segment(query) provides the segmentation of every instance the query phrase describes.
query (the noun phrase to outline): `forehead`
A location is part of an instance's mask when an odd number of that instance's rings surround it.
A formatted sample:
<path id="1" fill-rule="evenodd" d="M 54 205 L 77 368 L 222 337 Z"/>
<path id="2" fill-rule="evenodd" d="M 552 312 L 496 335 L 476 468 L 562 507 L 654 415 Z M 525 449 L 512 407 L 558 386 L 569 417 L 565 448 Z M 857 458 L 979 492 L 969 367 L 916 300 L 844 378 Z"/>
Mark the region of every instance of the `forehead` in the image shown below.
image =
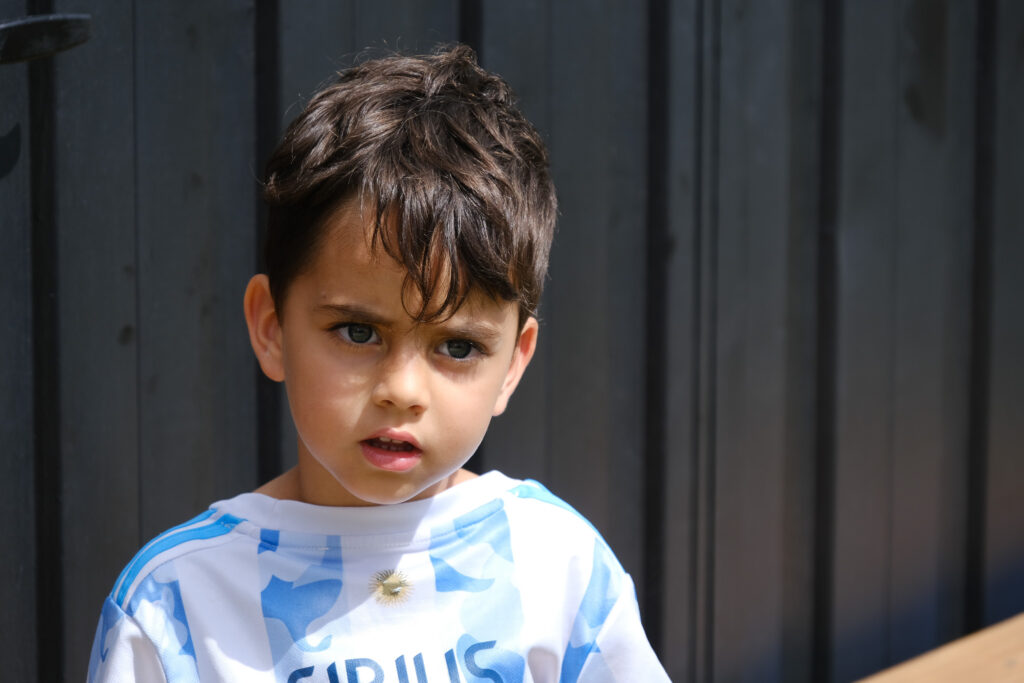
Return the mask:
<path id="1" fill-rule="evenodd" d="M 330 271 L 343 265 L 362 265 L 376 267 L 401 273 L 405 270 L 382 249 L 374 246 L 372 238 L 372 215 L 364 212 L 358 200 L 351 199 L 344 202 L 326 217 L 319 242 L 316 246 L 312 260 L 314 268 Z"/>
<path id="2" fill-rule="evenodd" d="M 408 312 L 420 311 L 422 304 L 420 293 L 409 277 L 406 268 L 391 256 L 379 241 L 374 241 L 371 209 L 361 209 L 359 200 L 349 200 L 332 212 L 325 221 L 321 238 L 315 246 L 310 265 L 304 274 L 318 290 L 318 297 L 357 296 L 381 307 L 392 305 L 397 301 Z M 515 303 L 492 298 L 482 291 L 474 288 L 470 290 L 464 302 L 451 317 L 488 315 L 518 310 Z M 436 310 L 436 305 L 448 290 L 449 280 L 443 264 L 436 293 L 429 310 Z"/>

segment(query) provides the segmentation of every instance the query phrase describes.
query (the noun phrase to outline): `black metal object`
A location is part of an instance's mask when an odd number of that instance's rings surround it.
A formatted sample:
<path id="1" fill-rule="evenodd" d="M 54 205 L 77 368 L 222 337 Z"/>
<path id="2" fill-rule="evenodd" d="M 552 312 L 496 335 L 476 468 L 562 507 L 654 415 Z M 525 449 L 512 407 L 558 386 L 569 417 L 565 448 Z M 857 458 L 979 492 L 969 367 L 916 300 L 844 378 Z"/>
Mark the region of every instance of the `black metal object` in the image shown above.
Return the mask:
<path id="1" fill-rule="evenodd" d="M 91 16 L 87 14 L 49 14 L 26 17 L 0 23 L 0 64 L 22 62 L 46 57 L 82 44 L 90 38 Z"/>

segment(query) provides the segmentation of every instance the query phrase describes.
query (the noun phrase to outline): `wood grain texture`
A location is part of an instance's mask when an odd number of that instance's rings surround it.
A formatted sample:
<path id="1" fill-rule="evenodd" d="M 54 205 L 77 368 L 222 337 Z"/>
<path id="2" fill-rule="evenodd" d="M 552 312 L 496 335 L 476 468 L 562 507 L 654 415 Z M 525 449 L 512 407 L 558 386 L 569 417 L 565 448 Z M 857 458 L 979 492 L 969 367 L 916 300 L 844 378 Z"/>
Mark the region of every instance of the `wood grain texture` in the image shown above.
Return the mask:
<path id="1" fill-rule="evenodd" d="M 84 677 L 101 604 L 122 567 L 130 560 L 141 541 L 139 514 L 138 351 L 139 329 L 136 293 L 135 138 L 133 71 L 132 3 L 112 0 L 92 5 L 93 37 L 88 43 L 54 58 L 56 103 L 54 184 L 57 221 L 61 472 L 63 480 L 62 517 L 65 679 Z"/>
<path id="2" fill-rule="evenodd" d="M 185 5 L 145 4 L 136 7 L 135 44 L 136 93 L 139 340 L 142 531 L 146 538 L 205 509 L 212 501 L 254 488 L 256 481 L 255 380 L 240 301 L 253 266 L 256 189 L 254 153 L 254 35 L 252 2 Z"/>
<path id="3" fill-rule="evenodd" d="M 0 310 L 4 311 L 4 324 L 0 326 L 0 390 L 0 441 L 6 445 L 6 452 L 0 460 L 0 513 L 5 521 L 0 527 L 0 544 L 8 550 L 6 560 L 0 564 L 0 604 L 5 606 L 0 643 L 0 657 L 12 666 L 7 674 L 15 679 L 30 680 L 35 676 L 37 666 L 36 619 L 36 530 L 33 521 L 35 501 L 34 486 L 34 448 L 31 237 L 30 171 L 31 166 L 28 68 L 23 64 L 4 65 L 0 82 L 0 208 Z M 23 3 L 1 0 L 0 15 L 8 17 L 19 16 L 24 10 Z"/>

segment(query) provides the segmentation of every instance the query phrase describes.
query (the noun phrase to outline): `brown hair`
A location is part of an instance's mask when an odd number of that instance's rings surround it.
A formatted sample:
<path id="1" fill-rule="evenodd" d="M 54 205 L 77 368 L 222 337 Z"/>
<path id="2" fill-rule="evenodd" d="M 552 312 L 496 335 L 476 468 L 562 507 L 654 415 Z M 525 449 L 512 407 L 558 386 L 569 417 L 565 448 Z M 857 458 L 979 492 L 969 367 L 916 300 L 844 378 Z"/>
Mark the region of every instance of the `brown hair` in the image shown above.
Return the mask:
<path id="1" fill-rule="evenodd" d="M 511 90 L 501 78 L 478 67 L 473 50 L 461 45 L 426 56 L 393 56 L 367 61 L 340 73 L 337 81 L 317 94 L 290 127 L 268 163 L 263 196 L 269 207 L 265 259 L 273 297 L 280 315 L 288 287 L 310 262 L 329 216 L 344 202 L 356 197 L 372 219 L 372 242 L 405 267 L 408 282 L 421 296 L 422 306 L 409 314 L 423 322 L 451 316 L 472 290 L 479 289 L 493 298 L 518 303 L 521 323 L 536 311 L 546 272 L 556 213 L 556 198 L 548 170 L 547 152 L 536 130 L 516 108 Z"/>

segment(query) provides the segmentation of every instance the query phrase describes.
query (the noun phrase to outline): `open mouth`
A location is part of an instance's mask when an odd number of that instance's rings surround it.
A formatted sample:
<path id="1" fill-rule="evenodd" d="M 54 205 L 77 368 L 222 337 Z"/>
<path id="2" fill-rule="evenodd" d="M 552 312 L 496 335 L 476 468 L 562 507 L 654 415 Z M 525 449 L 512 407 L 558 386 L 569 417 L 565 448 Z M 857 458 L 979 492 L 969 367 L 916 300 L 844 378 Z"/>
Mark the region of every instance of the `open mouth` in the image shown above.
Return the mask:
<path id="1" fill-rule="evenodd" d="M 376 437 L 364 441 L 367 445 L 381 450 L 401 453 L 404 452 L 408 453 L 417 450 L 411 443 L 405 441 L 390 439 L 386 437 Z"/>
<path id="2" fill-rule="evenodd" d="M 395 472 L 405 472 L 410 470 L 418 464 L 422 455 L 420 448 L 416 444 L 403 440 L 379 436 L 363 440 L 361 444 L 364 457 L 374 466 L 380 469 Z"/>

